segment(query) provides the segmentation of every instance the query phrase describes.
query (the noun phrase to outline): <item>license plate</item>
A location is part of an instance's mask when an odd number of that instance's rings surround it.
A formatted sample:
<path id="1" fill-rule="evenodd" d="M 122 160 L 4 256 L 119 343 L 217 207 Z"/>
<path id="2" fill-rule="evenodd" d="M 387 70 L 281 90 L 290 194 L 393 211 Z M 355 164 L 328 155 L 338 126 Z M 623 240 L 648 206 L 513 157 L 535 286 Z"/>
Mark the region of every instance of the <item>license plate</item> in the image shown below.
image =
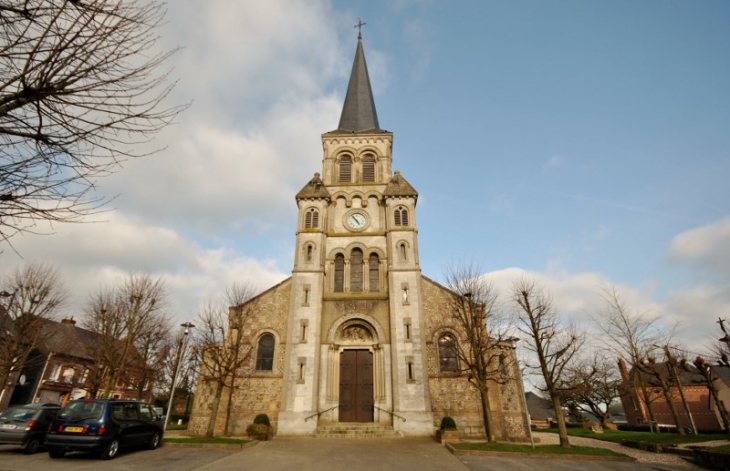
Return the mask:
<path id="1" fill-rule="evenodd" d="M 14 430 L 18 427 L 16 425 L 12 424 L 2 424 L 0 427 L 1 429 L 10 430 Z"/>
<path id="2" fill-rule="evenodd" d="M 85 428 L 78 426 L 69 426 L 64 429 L 65 432 L 74 432 L 78 433 L 83 432 L 83 429 Z"/>

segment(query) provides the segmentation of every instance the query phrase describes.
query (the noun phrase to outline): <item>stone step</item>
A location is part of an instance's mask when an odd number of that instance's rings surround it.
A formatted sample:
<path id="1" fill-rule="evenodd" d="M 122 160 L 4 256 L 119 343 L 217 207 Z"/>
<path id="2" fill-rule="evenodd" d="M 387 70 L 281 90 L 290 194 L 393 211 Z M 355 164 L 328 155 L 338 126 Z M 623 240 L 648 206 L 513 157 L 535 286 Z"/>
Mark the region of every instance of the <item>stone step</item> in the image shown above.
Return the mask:
<path id="1" fill-rule="evenodd" d="M 371 423 L 341 423 L 334 425 L 319 426 L 315 432 L 314 437 L 319 438 L 395 438 L 402 436 L 402 434 L 393 430 L 392 425 L 388 425 Z"/>

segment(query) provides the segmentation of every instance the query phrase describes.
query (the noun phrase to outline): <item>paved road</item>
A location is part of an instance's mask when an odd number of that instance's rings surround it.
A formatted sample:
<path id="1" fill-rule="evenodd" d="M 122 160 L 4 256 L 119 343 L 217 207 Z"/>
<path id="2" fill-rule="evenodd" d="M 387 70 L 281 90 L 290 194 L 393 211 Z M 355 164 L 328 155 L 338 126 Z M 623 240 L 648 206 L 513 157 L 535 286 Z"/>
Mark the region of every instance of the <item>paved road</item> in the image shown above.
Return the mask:
<path id="1" fill-rule="evenodd" d="M 278 437 L 274 440 L 242 449 L 162 447 L 153 451 L 140 450 L 122 453 L 110 461 L 101 461 L 91 455 L 71 452 L 63 458 L 51 460 L 45 452 L 27 456 L 11 446 L 0 446 L 0 471 L 39 471 L 49 469 L 56 471 L 124 471 L 128 470 L 221 471 L 248 470 L 263 471 L 329 471 L 508 471 L 535 470 L 552 471 L 687 471 L 687 468 L 663 464 L 604 461 L 533 459 L 467 455 L 455 456 L 438 443 L 427 438 L 374 439 L 369 440 L 297 438 Z"/>

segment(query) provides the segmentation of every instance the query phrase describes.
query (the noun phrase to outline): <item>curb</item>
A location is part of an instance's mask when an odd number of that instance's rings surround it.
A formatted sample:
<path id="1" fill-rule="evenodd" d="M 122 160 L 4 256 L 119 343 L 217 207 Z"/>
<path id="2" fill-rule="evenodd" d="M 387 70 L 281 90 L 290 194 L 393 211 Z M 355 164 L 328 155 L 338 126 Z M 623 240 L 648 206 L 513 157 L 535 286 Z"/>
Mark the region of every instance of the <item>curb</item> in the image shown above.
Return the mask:
<path id="1" fill-rule="evenodd" d="M 453 455 L 468 455 L 487 456 L 508 457 L 542 459 L 549 459 L 579 461 L 611 461 L 636 462 L 637 460 L 631 457 L 615 457 L 609 456 L 587 455 L 555 454 L 536 454 L 517 452 L 504 452 L 476 450 L 467 450 L 455 449 L 451 444 L 447 444 L 446 447 Z"/>
<path id="2" fill-rule="evenodd" d="M 234 444 L 212 443 L 187 443 L 167 442 L 163 441 L 162 446 L 167 447 L 195 448 L 202 448 L 241 449 L 241 450 L 255 445 L 259 443 L 258 441 L 253 441 L 243 444 Z"/>

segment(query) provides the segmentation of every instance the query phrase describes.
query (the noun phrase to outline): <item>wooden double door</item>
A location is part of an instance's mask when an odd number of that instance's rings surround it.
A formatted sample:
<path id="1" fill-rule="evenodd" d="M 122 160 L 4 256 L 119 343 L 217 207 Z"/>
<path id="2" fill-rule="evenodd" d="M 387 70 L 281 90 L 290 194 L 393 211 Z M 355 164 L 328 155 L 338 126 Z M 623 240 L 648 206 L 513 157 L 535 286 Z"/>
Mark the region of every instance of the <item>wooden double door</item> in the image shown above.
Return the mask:
<path id="1" fill-rule="evenodd" d="M 340 355 L 339 422 L 372 422 L 374 414 L 373 383 L 373 353 L 367 350 L 343 350 Z"/>

